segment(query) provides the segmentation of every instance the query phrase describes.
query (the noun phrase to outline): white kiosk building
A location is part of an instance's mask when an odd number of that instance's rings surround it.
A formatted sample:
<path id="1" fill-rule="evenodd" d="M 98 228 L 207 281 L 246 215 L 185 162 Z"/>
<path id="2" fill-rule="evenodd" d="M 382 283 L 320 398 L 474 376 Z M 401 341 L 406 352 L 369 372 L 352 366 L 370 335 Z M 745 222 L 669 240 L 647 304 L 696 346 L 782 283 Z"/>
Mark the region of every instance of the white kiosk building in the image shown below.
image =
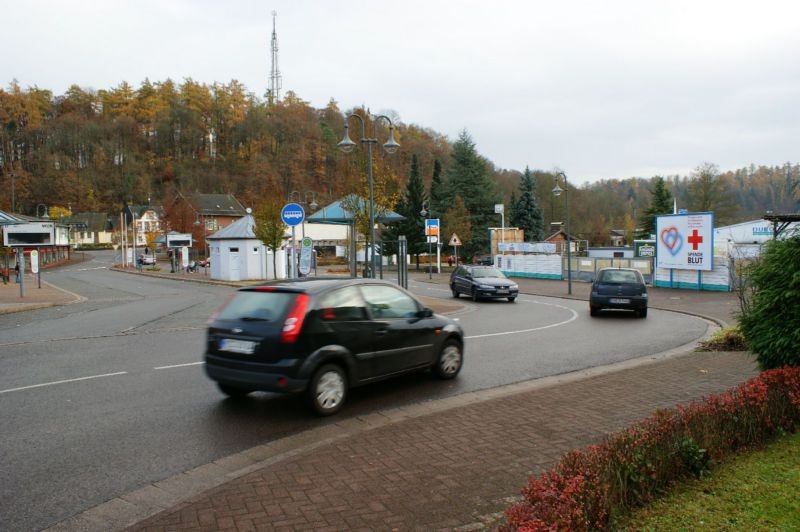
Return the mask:
<path id="1" fill-rule="evenodd" d="M 261 241 L 256 238 L 254 231 L 255 221 L 252 214 L 248 214 L 207 238 L 210 248 L 211 270 L 210 275 L 212 279 L 231 281 L 252 280 L 274 279 L 272 251 L 268 251 Z M 286 262 L 284 250 L 278 250 L 277 263 L 278 272 L 277 279 L 286 278 Z"/>

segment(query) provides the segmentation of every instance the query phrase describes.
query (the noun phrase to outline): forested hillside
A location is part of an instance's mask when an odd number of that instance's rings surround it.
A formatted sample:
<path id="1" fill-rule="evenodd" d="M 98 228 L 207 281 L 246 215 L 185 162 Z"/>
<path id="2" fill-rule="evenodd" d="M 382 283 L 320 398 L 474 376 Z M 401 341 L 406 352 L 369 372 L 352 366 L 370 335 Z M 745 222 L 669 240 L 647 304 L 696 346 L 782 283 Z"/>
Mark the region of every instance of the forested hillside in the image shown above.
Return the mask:
<path id="1" fill-rule="evenodd" d="M 118 213 L 125 203 L 156 204 L 177 192 L 232 193 L 246 206 L 256 206 L 264 197 L 314 194 L 319 205 L 353 192 L 366 196 L 366 150 L 357 148 L 352 154 L 341 153 L 336 146 L 342 135 L 346 114 L 365 110 L 340 110 L 333 99 L 324 109 L 316 109 L 290 91 L 281 102 L 269 105 L 238 82 L 206 84 L 187 79 L 182 82 L 145 80 L 136 88 L 124 82 L 115 88 L 93 91 L 74 85 L 62 96 L 37 87 L 23 89 L 15 82 L 0 92 L 0 210 L 11 211 L 13 183 L 16 212 L 33 215 L 38 204 L 70 208 L 73 212 L 86 211 Z M 479 153 L 466 132 L 456 141 L 423 126 L 407 123 L 395 112 L 382 111 L 395 121 L 400 149 L 394 156 L 375 150 L 374 177 L 381 197 L 401 202 L 414 159 L 427 196 L 437 165 L 443 182 L 443 197 L 451 207 L 459 196 L 466 209 L 489 209 L 488 202 L 501 199 L 512 211 L 511 200 L 520 196 L 521 169 L 498 169 Z M 767 211 L 800 211 L 800 166 L 779 162 L 779 166 L 757 166 L 721 172 L 714 164 L 700 162 L 694 174 L 686 176 L 663 176 L 680 208 L 716 211 L 718 224 L 759 218 Z M 634 230 L 642 213 L 649 207 L 654 176 L 596 181 L 576 188 L 569 183 L 572 232 L 594 245 L 606 244 L 610 229 Z M 563 196 L 556 201 L 551 193 L 554 184 L 553 169 L 533 170 L 535 199 L 543 215 L 546 234 L 551 221 L 563 218 Z M 473 223 L 500 226 L 500 218 L 492 213 L 470 213 Z M 458 141 L 464 141 L 467 158 L 474 149 L 477 161 L 459 162 Z M 487 187 L 485 182 L 471 178 L 474 172 L 488 176 L 490 191 L 470 187 Z M 388 138 L 384 122 L 377 123 L 379 144 Z M 351 136 L 357 143 L 360 138 L 357 121 L 351 121 Z M 472 227 L 473 234 L 486 235 L 482 227 Z M 443 206 L 440 218 L 447 217 Z"/>

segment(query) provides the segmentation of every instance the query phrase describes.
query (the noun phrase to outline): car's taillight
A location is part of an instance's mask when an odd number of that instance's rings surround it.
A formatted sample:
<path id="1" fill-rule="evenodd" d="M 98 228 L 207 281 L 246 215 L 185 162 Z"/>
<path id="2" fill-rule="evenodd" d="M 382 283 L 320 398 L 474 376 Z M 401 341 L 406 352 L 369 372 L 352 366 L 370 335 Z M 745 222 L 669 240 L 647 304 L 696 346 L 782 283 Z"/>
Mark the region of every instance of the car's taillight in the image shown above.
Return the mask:
<path id="1" fill-rule="evenodd" d="M 281 337 L 281 343 L 294 343 L 297 339 L 303 324 L 309 300 L 308 294 L 298 294 L 294 302 L 293 306 L 284 322 Z"/>

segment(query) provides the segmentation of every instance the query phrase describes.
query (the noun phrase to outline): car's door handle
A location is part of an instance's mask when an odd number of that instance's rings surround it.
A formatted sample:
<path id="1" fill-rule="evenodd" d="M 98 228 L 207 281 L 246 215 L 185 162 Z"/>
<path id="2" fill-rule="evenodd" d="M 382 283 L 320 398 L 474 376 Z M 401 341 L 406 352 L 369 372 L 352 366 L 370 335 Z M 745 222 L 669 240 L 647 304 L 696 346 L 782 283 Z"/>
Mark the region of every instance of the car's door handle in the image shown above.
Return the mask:
<path id="1" fill-rule="evenodd" d="M 384 335 L 388 333 L 388 329 L 379 329 L 375 330 L 375 335 Z"/>

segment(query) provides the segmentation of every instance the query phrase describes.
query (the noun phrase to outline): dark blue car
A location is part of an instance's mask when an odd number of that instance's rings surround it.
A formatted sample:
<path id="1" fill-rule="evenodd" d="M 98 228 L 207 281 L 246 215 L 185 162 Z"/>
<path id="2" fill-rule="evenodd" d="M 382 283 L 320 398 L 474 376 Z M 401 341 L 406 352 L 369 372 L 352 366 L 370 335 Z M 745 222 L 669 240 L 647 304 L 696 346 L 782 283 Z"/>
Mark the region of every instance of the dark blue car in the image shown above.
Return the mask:
<path id="1" fill-rule="evenodd" d="M 453 297 L 458 298 L 461 293 L 471 297 L 475 302 L 481 299 L 498 298 L 506 299 L 510 302 L 514 302 L 519 292 L 518 284 L 507 278 L 497 267 L 478 265 L 463 265 L 458 267 L 451 273 L 450 286 Z"/>
<path id="2" fill-rule="evenodd" d="M 647 288 L 642 273 L 635 269 L 625 268 L 604 268 L 599 270 L 591 288 L 590 301 L 590 316 L 597 316 L 602 309 L 619 309 L 635 311 L 640 318 L 647 318 L 648 298 Z"/>

